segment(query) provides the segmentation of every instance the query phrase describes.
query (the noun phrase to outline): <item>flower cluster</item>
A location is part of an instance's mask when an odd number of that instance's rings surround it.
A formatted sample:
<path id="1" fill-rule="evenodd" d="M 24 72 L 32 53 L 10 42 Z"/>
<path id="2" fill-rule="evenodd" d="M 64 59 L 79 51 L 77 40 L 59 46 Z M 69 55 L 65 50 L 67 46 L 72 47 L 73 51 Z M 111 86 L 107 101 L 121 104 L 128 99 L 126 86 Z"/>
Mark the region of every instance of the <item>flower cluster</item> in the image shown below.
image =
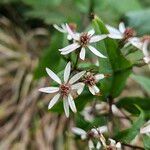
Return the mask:
<path id="1" fill-rule="evenodd" d="M 48 87 L 40 88 L 39 91 L 47 93 L 52 93 L 55 95 L 54 96 L 51 100 L 48 106 L 48 109 L 51 109 L 59 100 L 63 99 L 63 105 L 66 116 L 69 117 L 69 107 L 75 113 L 77 110 L 75 105 L 74 98 L 75 93 L 77 93 L 77 96 L 81 94 L 83 90 L 85 85 L 87 85 L 89 89 L 90 92 L 94 95 L 98 94 L 100 91 L 96 84 L 99 80 L 103 79 L 106 76 L 103 74 L 95 74 L 91 72 L 82 71 L 77 73 L 72 76 L 71 67 L 71 62 L 68 62 L 64 70 L 64 79 L 62 82 L 60 79 L 53 71 L 46 67 L 46 71 L 49 76 L 60 85 L 57 87 Z M 79 57 L 81 60 L 85 60 L 86 49 L 88 49 L 97 56 L 102 58 L 106 58 L 106 56 L 105 56 L 99 52 L 96 48 L 94 48 L 91 44 L 102 40 L 106 38 L 108 36 L 106 35 L 94 35 L 95 31 L 93 29 L 87 32 L 83 33 L 79 33 L 75 32 L 76 26 L 73 24 L 62 24 L 61 27 L 55 24 L 54 27 L 59 31 L 63 33 L 67 33 L 67 39 L 73 42 L 72 43 L 72 44 L 66 47 L 58 50 L 60 51 L 62 55 L 66 55 L 74 51 L 78 51 L 76 52 L 79 53 Z"/>
<path id="2" fill-rule="evenodd" d="M 96 128 L 92 128 L 92 129 L 86 132 L 86 131 L 82 129 L 77 127 L 73 127 L 72 130 L 73 133 L 80 136 L 82 140 L 88 140 L 88 146 L 90 150 L 97 149 L 95 150 L 100 150 L 101 148 L 102 147 L 107 150 L 121 150 L 121 143 L 119 142 L 114 141 L 116 140 L 110 139 L 109 140 L 109 144 L 106 140 L 103 135 L 103 133 L 109 132 L 108 131 L 108 130 L 107 126 L 103 126 Z M 97 143 L 94 143 L 95 139 L 97 139 Z"/>
<path id="3" fill-rule="evenodd" d="M 100 51 L 95 48 L 92 44 L 100 41 L 108 37 L 110 38 L 122 40 L 125 44 L 125 46 L 132 44 L 134 46 L 142 50 L 144 54 L 144 58 L 145 63 L 149 63 L 150 61 L 150 56 L 148 50 L 149 45 L 150 41 L 150 37 L 148 36 L 142 37 L 144 38 L 139 38 L 135 37 L 135 31 L 131 28 L 126 28 L 123 22 L 119 24 L 119 29 L 117 29 L 108 25 L 106 25 L 107 30 L 108 28 L 109 34 L 98 35 L 94 35 L 95 33 L 94 29 L 92 29 L 87 32 L 80 33 L 76 32 L 76 25 L 74 24 L 62 24 L 61 27 L 55 24 L 54 27 L 59 31 L 67 34 L 67 38 L 70 42 L 71 44 L 63 48 L 59 49 L 60 53 L 63 55 L 67 55 L 71 53 L 72 52 L 76 52 L 81 60 L 85 60 L 85 55 L 87 50 L 91 51 L 94 54 L 99 57 L 103 58 L 107 58 L 107 57 L 103 55 Z M 105 78 L 107 76 L 103 74 L 96 74 L 91 71 L 82 71 L 75 74 L 74 73 L 74 66 L 71 70 L 71 62 L 68 62 L 64 70 L 64 79 L 62 82 L 60 79 L 53 71 L 46 67 L 46 71 L 51 78 L 59 84 L 59 86 L 57 87 L 47 87 L 39 89 L 39 91 L 47 93 L 52 93 L 55 95 L 54 96 L 51 100 L 48 106 L 49 109 L 53 107 L 58 101 L 58 100 L 63 99 L 63 104 L 65 113 L 68 118 L 69 116 L 69 107 L 74 113 L 77 112 L 77 111 L 74 100 L 74 95 L 80 95 L 82 92 L 85 86 L 86 85 L 91 93 L 94 95 L 96 95 L 100 94 L 100 90 L 96 84 L 101 80 Z"/>
<path id="4" fill-rule="evenodd" d="M 125 41 L 125 47 L 131 44 L 132 45 L 139 49 L 143 52 L 144 57 L 143 59 L 145 63 L 149 64 L 150 62 L 150 54 L 149 50 L 150 40 L 150 36 L 148 35 L 145 36 L 140 38 L 136 37 L 135 38 L 136 32 L 131 28 L 126 28 L 123 22 L 122 21 L 119 25 L 119 29 L 117 29 L 109 25 L 106 25 L 107 28 L 109 32 L 108 37 L 112 38 L 113 39 L 119 39 L 123 41 L 124 43 Z"/>

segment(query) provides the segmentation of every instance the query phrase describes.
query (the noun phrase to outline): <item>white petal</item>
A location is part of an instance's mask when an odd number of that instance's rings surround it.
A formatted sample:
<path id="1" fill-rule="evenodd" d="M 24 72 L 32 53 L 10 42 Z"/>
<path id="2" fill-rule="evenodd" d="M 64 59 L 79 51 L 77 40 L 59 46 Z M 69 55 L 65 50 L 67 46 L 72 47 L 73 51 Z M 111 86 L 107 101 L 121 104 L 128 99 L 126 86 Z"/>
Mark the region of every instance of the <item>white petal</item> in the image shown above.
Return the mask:
<path id="1" fill-rule="evenodd" d="M 145 63 L 149 64 L 150 62 L 150 56 L 146 56 L 148 57 L 144 57 L 143 59 Z"/>
<path id="2" fill-rule="evenodd" d="M 109 25 L 106 25 L 106 27 L 108 30 L 110 34 L 120 34 L 120 31 L 117 29 Z"/>
<path id="3" fill-rule="evenodd" d="M 95 134 L 93 135 L 98 135 L 98 133 L 97 129 L 93 128 L 90 130 Z"/>
<path id="4" fill-rule="evenodd" d="M 77 112 L 76 108 L 75 103 L 72 96 L 70 95 L 68 95 L 68 102 L 71 109 L 75 114 Z"/>
<path id="5" fill-rule="evenodd" d="M 147 126 L 140 129 L 140 133 L 145 134 L 146 133 L 150 133 L 150 124 L 148 125 Z"/>
<path id="6" fill-rule="evenodd" d="M 61 81 L 59 77 L 52 71 L 48 68 L 46 68 L 46 71 L 51 78 L 59 84 L 61 84 Z"/>
<path id="7" fill-rule="evenodd" d="M 101 148 L 101 144 L 98 140 L 96 147 L 96 149 L 100 150 L 99 149 Z"/>
<path id="8" fill-rule="evenodd" d="M 90 92 L 94 95 L 95 95 L 95 91 L 94 88 L 93 88 L 89 86 L 90 87 L 88 87 Z"/>
<path id="9" fill-rule="evenodd" d="M 77 83 L 72 85 L 71 87 L 74 91 L 74 88 L 76 90 L 82 88 L 84 85 L 84 83 L 80 82 Z"/>
<path id="10" fill-rule="evenodd" d="M 108 37 L 114 39 L 123 39 L 123 35 L 121 34 L 115 34 L 111 33 L 113 34 L 108 34 Z"/>
<path id="11" fill-rule="evenodd" d="M 92 140 L 89 140 L 88 143 L 89 149 L 92 150 L 94 148 L 94 144 Z"/>
<path id="12" fill-rule="evenodd" d="M 93 34 L 94 36 L 95 31 L 96 30 L 92 29 L 88 31 L 88 35 L 92 36 Z"/>
<path id="13" fill-rule="evenodd" d="M 80 53 L 80 59 L 84 60 L 85 58 L 85 49 L 86 48 L 82 47 Z"/>
<path id="14" fill-rule="evenodd" d="M 60 94 L 59 93 L 57 94 L 53 97 L 49 103 L 48 108 L 49 109 L 50 109 L 56 104 L 60 97 Z"/>
<path id="15" fill-rule="evenodd" d="M 74 90 L 74 89 L 77 90 L 78 95 L 80 95 L 82 92 L 84 88 L 85 84 L 81 82 L 74 84 L 70 87 Z"/>
<path id="16" fill-rule="evenodd" d="M 100 92 L 99 88 L 95 85 L 94 84 L 93 88 L 95 92 L 95 93 L 99 93 Z"/>
<path id="17" fill-rule="evenodd" d="M 65 26 L 65 24 L 61 24 L 62 29 L 66 31 L 67 34 L 66 24 Z"/>
<path id="18" fill-rule="evenodd" d="M 82 71 L 78 73 L 73 76 L 69 81 L 70 84 L 72 84 L 79 80 L 86 72 L 87 71 Z"/>
<path id="19" fill-rule="evenodd" d="M 67 38 L 68 40 L 72 40 L 72 38 L 68 33 Z"/>
<path id="20" fill-rule="evenodd" d="M 70 130 L 72 130 L 72 132 L 78 135 L 86 135 L 87 134 L 86 131 L 83 130 L 83 129 L 75 127 L 74 127 Z"/>
<path id="21" fill-rule="evenodd" d="M 66 33 L 66 31 L 62 28 L 55 24 L 52 26 L 59 31 L 63 33 Z"/>
<path id="22" fill-rule="evenodd" d="M 121 144 L 122 143 L 118 142 L 117 141 L 116 148 L 120 149 L 121 148 Z"/>
<path id="23" fill-rule="evenodd" d="M 108 132 L 108 127 L 106 126 L 102 126 L 96 129 L 101 133 Z"/>
<path id="24" fill-rule="evenodd" d="M 68 80 L 70 75 L 71 68 L 71 64 L 72 63 L 68 62 L 65 68 L 64 73 L 64 81 L 65 83 L 69 81 Z"/>
<path id="25" fill-rule="evenodd" d="M 81 134 L 81 139 L 84 140 L 87 138 L 87 134 L 83 134 L 82 136 Z"/>
<path id="26" fill-rule="evenodd" d="M 92 36 L 89 42 L 92 43 L 97 42 L 106 38 L 108 36 L 106 35 L 95 35 L 97 36 Z"/>
<path id="27" fill-rule="evenodd" d="M 73 43 L 73 44 L 67 46 L 61 49 L 58 50 L 62 52 L 63 52 L 67 51 L 72 50 L 72 51 L 78 48 L 79 47 L 81 46 L 77 43 Z"/>
<path id="28" fill-rule="evenodd" d="M 62 55 L 66 55 L 76 50 L 77 49 L 70 49 L 70 50 L 62 52 L 61 53 Z"/>
<path id="29" fill-rule="evenodd" d="M 79 37 L 72 31 L 68 25 L 69 24 L 66 24 L 66 28 L 71 37 L 75 40 L 79 40 Z"/>
<path id="30" fill-rule="evenodd" d="M 149 56 L 148 49 L 149 41 L 145 41 L 143 44 L 143 48 L 142 48 L 144 56 Z"/>
<path id="31" fill-rule="evenodd" d="M 79 95 L 83 92 L 84 86 L 83 87 L 77 90 L 77 94 Z"/>
<path id="32" fill-rule="evenodd" d="M 68 118 L 69 116 L 69 106 L 68 101 L 65 97 L 63 100 L 63 105 L 66 117 Z"/>
<path id="33" fill-rule="evenodd" d="M 88 47 L 90 50 L 91 51 L 96 55 L 99 57 L 103 58 L 107 58 L 107 57 L 100 53 L 97 49 L 90 45 Z"/>
<path id="34" fill-rule="evenodd" d="M 104 74 L 96 74 L 95 77 L 97 82 L 105 77 Z"/>
<path id="35" fill-rule="evenodd" d="M 127 44 L 123 47 L 127 47 L 130 43 L 131 44 L 137 48 L 140 49 L 142 49 L 142 46 L 143 44 L 139 38 L 135 37 L 131 38 L 128 39 L 128 44 Z"/>
<path id="36" fill-rule="evenodd" d="M 116 145 L 116 141 L 112 139 L 109 139 L 110 143 L 111 146 L 115 146 Z"/>
<path id="37" fill-rule="evenodd" d="M 122 21 L 119 25 L 119 29 L 121 33 L 124 33 L 126 29 L 125 26 L 125 25 Z"/>
<path id="38" fill-rule="evenodd" d="M 39 91 L 46 93 L 54 93 L 59 91 L 59 88 L 57 87 L 43 87 L 45 88 L 40 88 Z"/>

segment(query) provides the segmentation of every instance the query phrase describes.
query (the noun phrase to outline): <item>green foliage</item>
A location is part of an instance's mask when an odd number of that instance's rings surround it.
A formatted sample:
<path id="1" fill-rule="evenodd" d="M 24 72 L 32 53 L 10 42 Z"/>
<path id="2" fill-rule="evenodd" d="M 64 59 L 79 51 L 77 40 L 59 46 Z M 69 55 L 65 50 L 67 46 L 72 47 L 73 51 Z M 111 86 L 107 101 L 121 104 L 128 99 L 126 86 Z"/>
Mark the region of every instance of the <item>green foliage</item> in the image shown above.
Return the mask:
<path id="1" fill-rule="evenodd" d="M 139 75 L 132 74 L 131 78 L 136 81 L 136 82 L 142 86 L 143 89 L 144 87 L 145 91 L 148 91 L 146 92 L 150 94 L 150 79 L 147 77 L 146 77 Z"/>
<path id="2" fill-rule="evenodd" d="M 115 139 L 126 143 L 130 143 L 136 136 L 137 135 L 140 133 L 140 129 L 141 127 L 144 123 L 144 113 L 141 109 L 140 112 L 141 112 L 139 117 L 133 124 L 131 128 L 124 130 L 118 133 L 115 137 Z"/>
<path id="3" fill-rule="evenodd" d="M 114 40 L 110 39 L 105 39 L 103 45 L 99 44 L 97 46 L 98 49 L 102 49 L 103 47 L 103 51 L 104 49 L 106 54 L 107 52 L 108 58 L 108 62 L 106 59 L 106 62 L 109 67 L 112 74 L 112 78 L 109 84 L 109 86 L 109 88 L 105 87 L 104 88 L 108 90 L 109 90 L 109 94 L 110 95 L 113 97 L 115 97 L 119 95 L 123 88 L 125 84 L 125 82 L 128 77 L 130 73 L 131 68 L 132 66 L 129 61 L 125 59 L 119 50 L 117 43 Z M 96 17 L 93 21 L 93 26 L 97 33 L 105 34 L 109 33 L 108 32 L 104 24 L 100 19 Z M 101 72 L 101 68 L 104 68 L 109 69 L 106 67 L 102 67 L 104 60 L 101 61 L 101 59 L 99 60 L 100 64 L 100 70 Z M 104 92 L 108 92 L 108 91 L 102 91 Z M 105 64 L 104 64 L 105 66 L 107 65 Z M 107 86 L 106 84 L 104 83 Z M 119 88 L 121 89 L 118 89 Z"/>
<path id="4" fill-rule="evenodd" d="M 63 42 L 63 34 L 59 33 L 58 33 L 54 35 L 53 36 L 49 47 L 43 51 L 43 54 L 39 61 L 39 63 L 36 69 L 35 70 L 35 78 L 38 79 L 45 75 L 46 75 L 46 73 L 45 68 L 48 67 L 54 71 L 58 71 L 60 68 L 59 63 L 60 65 L 61 60 L 61 56 L 59 51 L 58 50 L 61 46 L 62 48 Z"/>
<path id="5" fill-rule="evenodd" d="M 133 10 L 137 10 L 141 9 L 141 6 L 138 0 L 121 0 L 123 1 L 119 0 L 108 0 L 109 5 L 116 11 L 118 12 L 116 13 L 120 13 L 123 14 L 129 11 Z"/>
<path id="6" fill-rule="evenodd" d="M 145 150 L 150 150 L 150 136 L 146 135 L 144 135 L 143 138 L 143 142 Z"/>
<path id="7" fill-rule="evenodd" d="M 129 26 L 134 27 L 139 35 L 148 34 L 150 34 L 150 27 L 149 29 L 150 25 L 150 20 L 147 18 L 150 18 L 150 9 L 147 9 L 143 10 L 131 12 L 128 12 L 125 16 L 125 18 Z"/>
<path id="8" fill-rule="evenodd" d="M 150 104 L 150 98 L 146 98 L 134 97 L 125 97 L 121 99 L 117 102 L 117 107 L 122 108 L 123 108 L 128 111 L 132 114 L 136 115 L 139 114 L 139 111 L 135 105 L 135 104 L 141 108 L 144 112 L 147 118 L 149 118 L 150 116 L 150 112 L 149 108 Z"/>

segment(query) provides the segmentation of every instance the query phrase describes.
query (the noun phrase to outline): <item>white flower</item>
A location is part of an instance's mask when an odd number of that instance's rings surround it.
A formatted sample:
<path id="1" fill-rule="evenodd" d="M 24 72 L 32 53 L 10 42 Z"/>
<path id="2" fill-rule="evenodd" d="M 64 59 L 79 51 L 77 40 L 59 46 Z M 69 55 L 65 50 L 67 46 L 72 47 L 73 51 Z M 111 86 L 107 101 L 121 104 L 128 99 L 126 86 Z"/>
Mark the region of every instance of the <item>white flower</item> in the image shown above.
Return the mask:
<path id="1" fill-rule="evenodd" d="M 150 63 L 150 53 L 149 48 L 150 40 L 150 36 L 145 36 L 142 38 L 135 38 L 137 37 L 128 40 L 130 41 L 126 44 L 128 45 L 131 44 L 137 48 L 141 50 L 142 50 L 144 57 L 143 59 L 145 63 Z"/>
<path id="2" fill-rule="evenodd" d="M 106 29 L 107 28 L 109 32 L 108 37 L 112 38 L 113 39 L 120 39 L 127 40 L 128 42 L 128 40 L 133 38 L 135 34 L 135 31 L 131 28 L 126 28 L 123 22 L 122 21 L 119 25 L 119 29 L 117 29 L 109 25 L 106 25 Z"/>
<path id="3" fill-rule="evenodd" d="M 81 113 L 86 121 L 92 122 L 94 120 L 94 116 L 96 115 L 105 114 L 103 113 L 108 113 L 109 109 L 109 105 L 105 102 L 100 102 L 102 103 L 96 104 L 94 103 L 93 105 L 85 107 Z"/>
<path id="4" fill-rule="evenodd" d="M 100 127 L 96 129 L 94 128 L 87 132 L 84 130 L 80 128 L 74 127 L 72 128 L 72 132 L 75 134 L 80 136 L 82 140 L 83 140 L 87 139 L 88 141 L 88 146 L 90 150 L 93 150 L 95 148 L 98 150 L 101 148 L 101 144 L 102 143 L 98 142 L 97 141 L 96 148 L 92 140 L 100 135 L 99 134 L 99 133 L 103 133 L 109 130 L 107 128 L 106 126 L 101 126 L 103 127 Z"/>
<path id="5" fill-rule="evenodd" d="M 52 25 L 54 26 L 55 29 L 57 29 L 59 32 L 62 32 L 62 33 L 67 33 L 67 38 L 68 40 L 72 40 L 72 38 L 71 35 L 68 33 L 67 28 L 65 24 L 61 24 L 59 27 L 57 24 Z M 74 24 L 69 24 L 70 27 L 73 33 L 74 32 L 75 25 Z M 71 28 L 72 27 L 72 28 Z"/>
<path id="6" fill-rule="evenodd" d="M 150 119 L 140 130 L 141 135 L 142 134 L 146 134 L 150 135 Z"/>
<path id="7" fill-rule="evenodd" d="M 105 77 L 105 75 L 103 74 L 98 74 L 94 75 L 94 74 L 90 72 L 86 72 L 88 73 L 84 76 L 83 82 L 88 86 L 90 92 L 94 95 L 98 94 L 100 91 L 98 87 L 96 85 L 97 82 Z"/>
<path id="8" fill-rule="evenodd" d="M 63 55 L 66 55 L 78 49 L 78 48 L 82 49 L 80 51 L 79 57 L 83 60 L 85 59 L 86 48 L 87 48 L 93 53 L 99 57 L 106 58 L 103 54 L 102 54 L 95 48 L 90 44 L 97 42 L 106 38 L 108 36 L 106 35 L 96 35 L 94 36 L 95 31 L 93 30 L 88 31 L 90 32 L 85 33 L 77 34 L 73 32 L 72 31 L 68 25 L 66 23 L 67 30 L 69 34 L 72 38 L 74 41 L 74 43 L 70 45 L 69 45 L 66 47 L 58 50 L 61 51 L 62 56 Z"/>
<path id="9" fill-rule="evenodd" d="M 109 138 L 110 143 L 109 147 L 110 147 L 114 150 L 120 150 L 121 148 L 121 143 L 119 142 L 114 141 L 116 140 L 110 139 Z"/>
<path id="10" fill-rule="evenodd" d="M 69 116 L 69 106 L 73 112 L 75 112 L 77 111 L 76 108 L 73 98 L 72 94 L 74 91 L 75 90 L 79 94 L 81 94 L 81 92 L 78 92 L 83 86 L 83 83 L 80 82 L 76 83 L 75 82 L 79 80 L 85 73 L 85 71 L 80 72 L 76 74 L 70 79 L 69 80 L 71 69 L 71 63 L 69 62 L 66 66 L 64 72 L 64 81 L 62 82 L 58 76 L 52 71 L 48 68 L 46 68 L 46 71 L 51 78 L 59 84 L 59 87 L 48 87 L 40 88 L 39 91 L 47 93 L 52 93 L 56 94 L 54 96 L 49 103 L 48 108 L 49 109 L 51 109 L 58 101 L 61 97 L 63 100 L 63 104 L 65 113 L 68 118 Z"/>

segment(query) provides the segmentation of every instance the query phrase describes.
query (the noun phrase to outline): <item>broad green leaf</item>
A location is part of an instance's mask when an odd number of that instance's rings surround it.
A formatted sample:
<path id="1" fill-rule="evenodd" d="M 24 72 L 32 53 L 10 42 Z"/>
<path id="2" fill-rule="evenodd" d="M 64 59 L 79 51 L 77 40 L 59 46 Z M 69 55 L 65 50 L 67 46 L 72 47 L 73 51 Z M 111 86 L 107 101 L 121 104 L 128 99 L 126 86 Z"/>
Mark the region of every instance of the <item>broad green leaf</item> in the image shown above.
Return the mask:
<path id="1" fill-rule="evenodd" d="M 134 10 L 138 10 L 141 9 L 141 6 L 138 0 L 108 0 L 110 7 L 114 8 L 116 12 L 123 14 L 126 12 Z"/>
<path id="2" fill-rule="evenodd" d="M 145 150 L 150 150 L 150 136 L 146 135 L 144 135 L 143 138 L 143 142 Z"/>
<path id="3" fill-rule="evenodd" d="M 102 92 L 105 93 L 105 96 L 110 95 L 113 97 L 115 97 L 119 95 L 125 85 L 125 82 L 129 75 L 132 66 L 130 62 L 126 59 L 124 57 L 121 53 L 121 52 L 118 48 L 118 46 L 115 40 L 107 38 L 107 39 L 104 40 L 104 42 L 102 41 L 97 44 L 97 49 L 101 50 L 101 52 L 109 58 L 105 59 L 99 59 L 100 65 L 100 72 L 106 72 L 111 74 L 111 78 L 109 79 L 109 83 L 106 84 L 104 80 L 104 84 L 102 84 Z M 104 23 L 97 17 L 96 16 L 93 20 L 93 24 L 95 31 L 99 34 L 108 34 L 108 30 L 106 28 Z M 119 87 L 119 91 L 118 89 Z"/>
<path id="4" fill-rule="evenodd" d="M 112 85 L 111 92 L 113 96 L 115 96 L 119 95 L 124 88 L 126 81 L 129 76 L 131 72 L 131 69 L 127 69 L 122 71 L 116 73 L 115 72 L 113 76 Z"/>
<path id="5" fill-rule="evenodd" d="M 29 5 L 34 8 L 47 8 L 45 9 L 51 8 L 55 6 L 58 6 L 61 2 L 63 0 L 22 0 L 25 4 Z"/>
<path id="6" fill-rule="evenodd" d="M 36 69 L 35 70 L 35 78 L 38 79 L 43 76 L 47 74 L 46 73 L 45 68 L 48 67 L 55 72 L 56 70 L 57 72 L 59 68 L 60 70 L 59 65 L 61 60 L 61 56 L 59 51 L 57 50 L 62 47 L 63 41 L 63 34 L 59 33 L 58 33 L 53 36 L 49 47 L 43 51 L 43 54 L 39 61 L 39 63 Z"/>
<path id="7" fill-rule="evenodd" d="M 117 103 L 117 107 L 126 109 L 128 111 L 132 114 L 139 114 L 139 111 L 135 105 L 135 104 L 141 108 L 144 112 L 147 117 L 150 117 L 150 108 L 149 110 L 150 102 L 150 98 L 146 98 L 134 97 L 127 97 L 120 99 Z"/>
<path id="8" fill-rule="evenodd" d="M 54 12 L 49 13 L 49 10 L 45 10 L 45 9 L 41 11 L 38 10 L 40 9 L 34 9 L 30 11 L 25 13 L 25 14 L 27 17 L 36 18 L 43 20 L 45 20 L 43 21 L 47 24 L 59 24 L 63 22 L 65 22 L 66 19 L 65 18 L 61 13 L 53 11 Z"/>
<path id="9" fill-rule="evenodd" d="M 84 13 L 88 13 L 89 9 L 89 4 L 90 0 L 75 0 L 75 3 L 77 7 L 80 11 Z M 95 0 L 93 0 L 93 1 L 94 1 Z"/>
<path id="10" fill-rule="evenodd" d="M 130 26 L 136 29 L 137 33 L 141 35 L 144 34 L 150 34 L 150 27 L 149 29 L 150 25 L 150 19 L 147 18 L 150 18 L 150 9 L 145 9 L 145 10 L 130 12 L 125 15 L 125 18 L 129 26 Z"/>
<path id="11" fill-rule="evenodd" d="M 136 136 L 137 135 L 140 133 L 140 129 L 141 127 L 144 123 L 144 113 L 141 109 L 140 112 L 141 112 L 139 118 L 133 123 L 132 127 L 122 131 L 118 133 L 115 137 L 115 139 L 120 141 L 123 142 L 128 143 L 129 144 Z"/>
<path id="12" fill-rule="evenodd" d="M 131 78 L 141 85 L 147 92 L 148 93 L 150 94 L 150 78 L 139 75 L 132 74 L 131 77 Z"/>

